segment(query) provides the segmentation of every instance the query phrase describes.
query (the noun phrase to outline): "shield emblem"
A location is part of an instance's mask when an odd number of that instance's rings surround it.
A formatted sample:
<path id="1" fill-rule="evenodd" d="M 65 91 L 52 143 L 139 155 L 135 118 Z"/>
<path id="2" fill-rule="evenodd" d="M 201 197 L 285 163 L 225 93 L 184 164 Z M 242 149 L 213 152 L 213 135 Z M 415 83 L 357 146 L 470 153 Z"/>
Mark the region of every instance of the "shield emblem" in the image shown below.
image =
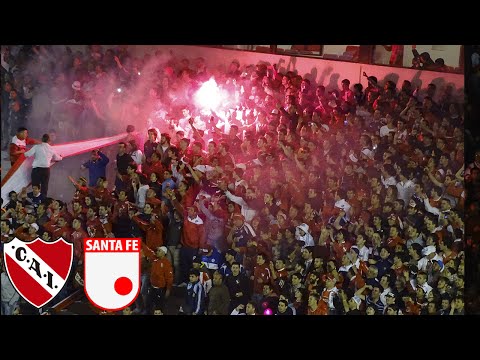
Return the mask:
<path id="1" fill-rule="evenodd" d="M 140 292 L 140 247 L 141 241 L 137 239 L 96 239 L 86 238 L 84 245 L 84 284 L 86 296 L 93 305 L 104 310 L 111 311 L 116 311 L 121 310 L 130 305 L 135 301 Z"/>
<path id="2" fill-rule="evenodd" d="M 46 242 L 39 238 L 31 242 L 24 242 L 17 238 L 4 245 L 4 261 L 7 273 L 13 285 L 19 294 L 27 301 L 35 307 L 40 308 L 56 296 L 64 286 L 70 274 L 73 258 L 73 245 L 61 238 L 53 242 Z"/>

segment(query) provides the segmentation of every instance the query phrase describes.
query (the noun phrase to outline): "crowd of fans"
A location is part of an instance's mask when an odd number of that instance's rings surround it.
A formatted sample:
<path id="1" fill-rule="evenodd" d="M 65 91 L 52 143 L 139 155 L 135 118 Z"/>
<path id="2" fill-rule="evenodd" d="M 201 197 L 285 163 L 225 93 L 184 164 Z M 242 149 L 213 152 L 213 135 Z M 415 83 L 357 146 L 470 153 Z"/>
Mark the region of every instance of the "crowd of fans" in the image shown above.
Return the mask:
<path id="1" fill-rule="evenodd" d="M 381 87 L 376 76 L 369 75 L 367 88 L 344 79 L 340 89 L 326 89 L 291 71 L 283 73 L 274 64 L 241 65 L 236 59 L 226 68 L 209 66 L 203 58 L 183 59 L 158 51 L 141 59 L 130 56 L 127 45 L 109 49 L 91 45 L 82 53 L 56 46 L 23 47 L 2 55 L 2 116 L 11 132 L 2 137 L 2 147 L 18 140 L 17 127 L 52 129 L 62 140 L 74 140 L 88 132 L 88 136 L 111 135 L 127 129 L 128 134 L 115 155 L 109 148 L 92 151 L 91 159 L 83 164 L 89 177 L 71 178 L 73 198 L 67 202 L 44 196 L 38 186 L 10 194 L 10 200 L 1 212 L 2 245 L 12 239 L 53 241 L 61 236 L 74 244 L 74 271 L 65 288 L 51 304 L 83 284 L 83 237 L 142 237 L 142 294 L 124 313 L 163 314 L 173 287 L 185 288 L 185 298 L 179 312 L 190 315 L 268 314 L 285 315 L 455 315 L 464 313 L 464 210 L 473 194 L 479 194 L 480 150 L 472 164 L 464 164 L 464 137 L 461 99 L 455 98 L 452 87 L 437 89 L 434 83 L 419 91 L 407 79 L 400 85 L 387 80 Z M 210 77 L 227 96 L 215 109 L 203 106 L 194 95 Z M 19 296 L 2 274 L 2 313 L 21 311 Z M 37 96 L 51 101 L 41 112 L 34 109 Z"/>

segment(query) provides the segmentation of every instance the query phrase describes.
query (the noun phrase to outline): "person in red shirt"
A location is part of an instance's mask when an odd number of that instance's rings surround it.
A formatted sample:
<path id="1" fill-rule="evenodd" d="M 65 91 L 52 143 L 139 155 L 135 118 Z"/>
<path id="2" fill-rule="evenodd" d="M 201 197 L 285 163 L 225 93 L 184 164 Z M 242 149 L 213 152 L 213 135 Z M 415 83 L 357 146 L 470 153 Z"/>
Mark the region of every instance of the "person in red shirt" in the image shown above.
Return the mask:
<path id="1" fill-rule="evenodd" d="M 320 297 L 319 294 L 315 293 L 311 293 L 308 298 L 308 310 L 307 315 L 326 315 L 323 310 L 319 305 L 319 301 Z"/>
<path id="2" fill-rule="evenodd" d="M 125 190 L 120 190 L 118 194 L 118 200 L 114 202 L 113 214 L 112 212 L 113 217 L 112 222 L 116 223 L 120 220 L 128 218 L 128 211 L 134 206 L 127 199 L 127 194 Z"/>
<path id="3" fill-rule="evenodd" d="M 347 79 L 343 79 L 341 85 L 342 83 L 342 89 L 340 93 L 340 98 L 342 102 L 345 102 L 351 105 L 352 104 L 354 103 L 354 95 L 352 89 L 351 91 L 349 87 L 350 85 L 350 81 Z"/>
<path id="4" fill-rule="evenodd" d="M 333 297 L 338 291 L 336 284 L 336 278 L 331 274 L 325 275 L 325 287 L 322 292 L 320 301 L 318 302 L 318 306 L 320 309 L 319 311 L 318 309 L 319 315 L 329 315 L 329 312 L 335 310 L 333 303 Z"/>
<path id="5" fill-rule="evenodd" d="M 153 213 L 157 215 L 158 216 L 162 216 L 163 214 L 164 202 L 158 198 L 156 196 L 155 190 L 151 188 L 148 188 L 146 192 L 146 203 L 150 204 L 151 205 L 153 209 Z"/>
<path id="6" fill-rule="evenodd" d="M 154 152 L 151 157 L 151 162 L 149 163 L 146 162 L 143 167 L 143 172 L 148 178 L 152 173 L 156 173 L 160 183 L 163 182 L 163 172 L 165 168 L 161 162 L 160 156 L 158 153 Z"/>
<path id="7" fill-rule="evenodd" d="M 93 195 L 95 200 L 99 203 L 106 203 L 104 204 L 111 203 L 113 200 L 110 189 L 109 191 L 108 189 L 108 180 L 104 177 L 99 177 L 96 187 L 90 189 L 91 194 Z"/>
<path id="8" fill-rule="evenodd" d="M 36 223 L 30 224 L 26 223 L 16 229 L 14 233 L 15 237 L 23 241 L 29 242 L 35 240 L 35 239 L 40 236 L 37 234 L 39 227 Z M 24 231 L 27 230 L 27 232 Z"/>
<path id="9" fill-rule="evenodd" d="M 72 201 L 72 217 L 78 219 L 82 221 L 85 221 L 86 219 L 85 213 L 81 202 L 80 200 L 74 200 L 76 201 Z"/>
<path id="10" fill-rule="evenodd" d="M 86 214 L 87 218 L 86 224 L 87 232 L 90 237 L 98 237 L 100 238 L 105 236 L 102 227 L 102 225 L 99 219 L 96 215 L 96 211 L 91 207 L 90 206 L 87 210 Z"/>
<path id="11" fill-rule="evenodd" d="M 146 203 L 142 214 L 137 215 L 133 217 L 133 221 L 145 232 L 145 242 L 148 247 L 152 249 L 155 249 L 163 245 L 163 232 L 164 228 L 162 223 L 155 214 L 152 213 L 153 209 L 150 203 Z"/>
<path id="12" fill-rule="evenodd" d="M 56 221 L 52 220 L 44 224 L 44 229 L 48 231 L 51 234 L 54 241 L 61 237 L 63 237 L 64 240 L 68 241 L 70 238 L 71 230 L 64 216 L 60 215 Z"/>
<path id="13" fill-rule="evenodd" d="M 158 247 L 155 252 L 143 243 L 142 244 L 142 251 L 152 264 L 150 274 L 150 289 L 146 304 L 147 314 L 152 314 L 154 309 L 161 309 L 164 313 L 164 305 L 165 301 L 170 295 L 171 289 L 173 285 L 173 269 L 170 262 L 166 256 L 167 250 L 165 246 Z"/>
<path id="14" fill-rule="evenodd" d="M 74 259 L 78 262 L 83 262 L 84 258 L 83 244 L 84 238 L 89 237 L 86 231 L 82 229 L 82 223 L 77 217 L 72 223 L 73 232 L 71 234 L 71 240 L 73 244 L 74 248 Z"/>
<path id="15" fill-rule="evenodd" d="M 253 282 L 253 294 L 252 298 L 255 302 L 257 299 L 257 303 L 261 301 L 263 294 L 263 285 L 267 283 L 270 284 L 271 282 L 271 274 L 268 263 L 266 263 L 266 255 L 262 253 L 259 253 L 256 260 L 257 264 L 254 268 L 253 274 L 250 278 Z"/>
<path id="16" fill-rule="evenodd" d="M 9 146 L 9 150 L 11 165 L 13 166 L 20 157 L 25 157 L 23 155 L 26 151 L 26 146 L 29 145 L 40 144 L 41 142 L 37 140 L 28 137 L 28 132 L 27 128 L 23 127 L 19 127 L 16 136 L 13 137 L 11 142 Z"/>
<path id="17" fill-rule="evenodd" d="M 405 244 L 405 240 L 400 237 L 399 234 L 398 228 L 396 226 L 392 226 L 390 229 L 390 236 L 387 240 L 386 246 L 391 250 L 394 250 L 397 245 L 399 244 L 403 245 Z"/>
<path id="18" fill-rule="evenodd" d="M 286 263 L 285 259 L 281 258 L 276 260 L 275 261 L 275 266 L 271 260 L 269 266 L 272 276 L 272 281 L 274 288 L 275 292 L 279 294 L 285 293 L 287 289 L 288 277 L 288 272 L 286 268 Z"/>
<path id="19" fill-rule="evenodd" d="M 103 236 L 108 237 L 114 237 L 113 233 L 112 232 L 113 227 L 112 220 L 112 216 L 110 213 L 110 209 L 108 205 L 102 204 L 100 206 L 99 204 L 98 214 L 99 214 L 98 218 L 101 224 L 101 230 L 103 233 L 102 237 Z"/>
<path id="20" fill-rule="evenodd" d="M 180 265 L 182 285 L 181 283 L 180 286 L 186 286 L 186 281 L 189 275 L 188 273 L 192 266 L 193 257 L 197 255 L 200 248 L 203 248 L 205 244 L 205 232 L 203 220 L 198 215 L 198 210 L 196 206 L 189 206 L 187 209 L 187 213 L 184 217 L 184 222 L 181 242 L 182 246 L 180 254 Z M 175 198 L 171 198 L 176 208 L 179 204 Z"/>

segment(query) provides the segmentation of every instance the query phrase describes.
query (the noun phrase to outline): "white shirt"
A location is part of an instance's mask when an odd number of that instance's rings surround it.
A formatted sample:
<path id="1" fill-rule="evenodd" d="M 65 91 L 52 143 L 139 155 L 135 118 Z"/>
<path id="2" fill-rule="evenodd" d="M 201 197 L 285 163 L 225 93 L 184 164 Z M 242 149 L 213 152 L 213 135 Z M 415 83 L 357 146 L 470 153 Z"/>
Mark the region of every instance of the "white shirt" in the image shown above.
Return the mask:
<path id="1" fill-rule="evenodd" d="M 382 174 L 381 179 L 381 181 L 383 185 L 387 188 L 390 186 L 396 186 L 397 183 L 394 177 L 392 176 L 386 179 L 385 180 Z"/>
<path id="2" fill-rule="evenodd" d="M 391 132 L 395 132 L 394 133 L 398 130 L 396 128 L 390 129 L 389 129 L 387 125 L 385 125 L 381 127 L 379 131 L 379 134 L 381 138 Z"/>
<path id="3" fill-rule="evenodd" d="M 315 245 L 314 240 L 311 234 L 307 233 L 303 236 L 300 236 L 300 234 L 296 235 L 296 240 L 303 241 L 304 243 L 304 245 L 302 247 L 302 249 L 306 247 L 316 246 Z"/>
<path id="4" fill-rule="evenodd" d="M 11 143 L 16 144 L 14 145 L 26 147 L 26 140 L 22 140 L 18 139 L 19 138 L 15 135 L 12 139 Z"/>
<path id="5" fill-rule="evenodd" d="M 427 295 L 433 288 L 426 282 L 422 285 L 421 286 L 418 284 L 417 283 L 415 279 L 411 279 L 410 282 L 411 285 L 414 290 L 416 290 L 418 286 L 419 287 L 421 287 L 424 291 L 425 295 Z"/>
<path id="6" fill-rule="evenodd" d="M 246 222 L 251 222 L 251 221 L 255 216 L 257 212 L 255 209 L 249 207 L 249 206 L 245 200 L 241 197 L 233 195 L 230 191 L 226 191 L 225 193 L 228 199 L 233 202 L 236 203 L 241 206 L 241 213 L 244 217 Z"/>
<path id="7" fill-rule="evenodd" d="M 391 288 L 389 287 L 387 287 L 380 295 L 380 299 L 382 303 L 386 306 L 386 295 L 392 292 Z"/>
<path id="8" fill-rule="evenodd" d="M 443 261 L 443 258 L 437 254 L 435 254 L 435 255 L 430 261 L 426 256 L 420 259 L 417 264 L 417 267 L 419 271 L 425 271 L 429 262 L 438 261 L 438 260 Z"/>
<path id="9" fill-rule="evenodd" d="M 143 158 L 143 154 L 141 150 L 136 150 L 130 154 L 132 158 L 137 165 L 141 165 L 142 163 Z"/>
<path id="10" fill-rule="evenodd" d="M 366 246 L 364 245 L 361 249 L 356 246 L 354 246 L 358 248 L 356 249 L 359 249 L 359 255 L 358 255 L 360 260 L 365 262 L 368 261 L 369 256 L 370 252 L 370 249 Z"/>
<path id="11" fill-rule="evenodd" d="M 138 207 L 143 209 L 145 205 L 146 199 L 146 193 L 149 188 L 149 185 L 141 185 L 137 191 L 136 202 L 136 204 Z"/>
<path id="12" fill-rule="evenodd" d="M 405 202 L 405 206 L 408 206 L 410 198 L 412 197 L 414 191 L 414 187 L 415 185 L 413 181 L 409 180 L 405 181 L 407 182 L 403 182 L 401 181 L 396 183 L 397 193 L 397 199 L 401 199 Z"/>
<path id="13" fill-rule="evenodd" d="M 31 149 L 23 154 L 27 157 L 35 156 L 32 166 L 32 168 L 50 168 L 52 160 L 57 161 L 61 161 L 63 158 L 55 152 L 52 146 L 47 143 L 43 142 L 42 144 L 34 145 Z"/>

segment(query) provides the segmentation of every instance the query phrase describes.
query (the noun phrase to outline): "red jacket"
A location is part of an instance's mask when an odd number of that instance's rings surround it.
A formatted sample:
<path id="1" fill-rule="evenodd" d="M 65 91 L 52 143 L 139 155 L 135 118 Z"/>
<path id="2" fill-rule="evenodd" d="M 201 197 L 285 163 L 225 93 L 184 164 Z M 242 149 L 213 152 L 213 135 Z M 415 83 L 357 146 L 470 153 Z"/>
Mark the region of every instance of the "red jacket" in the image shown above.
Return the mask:
<path id="1" fill-rule="evenodd" d="M 130 202 L 117 200 L 114 205 L 113 212 L 112 222 L 116 223 L 117 222 L 119 218 L 123 219 L 128 217 L 128 213 L 131 208 L 133 208 L 133 206 Z"/>
<path id="2" fill-rule="evenodd" d="M 14 233 L 15 237 L 23 241 L 29 242 L 35 240 L 38 236 L 39 235 L 33 236 L 29 234 L 25 231 L 26 229 L 22 226 L 21 226 L 17 228 Z"/>
<path id="3" fill-rule="evenodd" d="M 183 232 L 183 236 L 181 242 L 183 246 L 197 249 L 203 247 L 205 242 L 205 233 L 203 221 L 198 217 L 192 220 L 190 220 L 187 215 L 184 220 Z"/>
<path id="4" fill-rule="evenodd" d="M 104 231 L 102 225 L 102 224 L 97 216 L 96 216 L 92 219 L 87 219 L 86 223 L 87 231 L 87 232 L 90 237 L 94 237 L 99 238 L 105 237 Z"/>
<path id="5" fill-rule="evenodd" d="M 171 289 L 173 282 L 173 269 L 171 264 L 168 258 L 164 257 L 160 260 L 151 249 L 147 246 L 143 245 L 142 248 L 145 255 L 152 261 L 152 265 L 151 269 L 150 278 L 151 285 L 158 288 L 164 288 Z"/>
<path id="6" fill-rule="evenodd" d="M 264 284 L 270 284 L 271 282 L 271 273 L 268 265 L 266 262 L 262 265 L 256 265 L 254 268 L 254 275 L 253 273 L 254 278 L 253 293 L 256 294 L 262 294 L 263 292 L 263 288 Z M 260 278 L 263 281 L 259 282 Z"/>
<path id="7" fill-rule="evenodd" d="M 102 187 L 93 187 L 95 188 L 91 188 L 91 192 L 98 204 L 108 204 L 112 202 L 113 201 L 110 190 L 106 189 Z"/>
<path id="8" fill-rule="evenodd" d="M 44 224 L 44 229 L 51 234 L 54 241 L 61 237 L 65 240 L 68 241 L 70 240 L 71 228 L 67 225 L 60 227 L 56 224 L 56 221 L 50 221 Z"/>
<path id="9" fill-rule="evenodd" d="M 73 231 L 71 235 L 71 240 L 74 246 L 74 255 L 78 260 L 82 260 L 83 262 L 84 256 L 83 246 L 84 238 L 88 238 L 88 234 L 82 229 L 78 229 L 80 230 Z"/>
<path id="10" fill-rule="evenodd" d="M 156 173 L 160 183 L 163 182 L 164 176 L 163 178 L 164 167 L 161 162 L 162 161 L 158 161 L 154 163 L 145 163 L 143 166 L 143 173 L 148 177 L 150 177 L 151 173 Z"/>
<path id="11" fill-rule="evenodd" d="M 163 246 L 163 226 L 162 222 L 157 219 L 154 220 L 153 225 L 150 221 L 148 222 L 141 219 L 137 216 L 134 216 L 132 219 L 136 222 L 139 227 L 146 233 L 146 245 L 151 249 L 156 249 L 161 246 Z"/>
<path id="12" fill-rule="evenodd" d="M 22 149 L 26 151 L 26 146 L 24 146 L 18 145 L 14 143 L 10 143 L 9 147 L 9 151 L 11 164 L 12 165 L 21 157 L 25 158 L 23 154 L 13 155 L 12 154 Z M 36 140 L 26 137 L 25 141 L 27 145 L 31 145 L 36 144 Z"/>

